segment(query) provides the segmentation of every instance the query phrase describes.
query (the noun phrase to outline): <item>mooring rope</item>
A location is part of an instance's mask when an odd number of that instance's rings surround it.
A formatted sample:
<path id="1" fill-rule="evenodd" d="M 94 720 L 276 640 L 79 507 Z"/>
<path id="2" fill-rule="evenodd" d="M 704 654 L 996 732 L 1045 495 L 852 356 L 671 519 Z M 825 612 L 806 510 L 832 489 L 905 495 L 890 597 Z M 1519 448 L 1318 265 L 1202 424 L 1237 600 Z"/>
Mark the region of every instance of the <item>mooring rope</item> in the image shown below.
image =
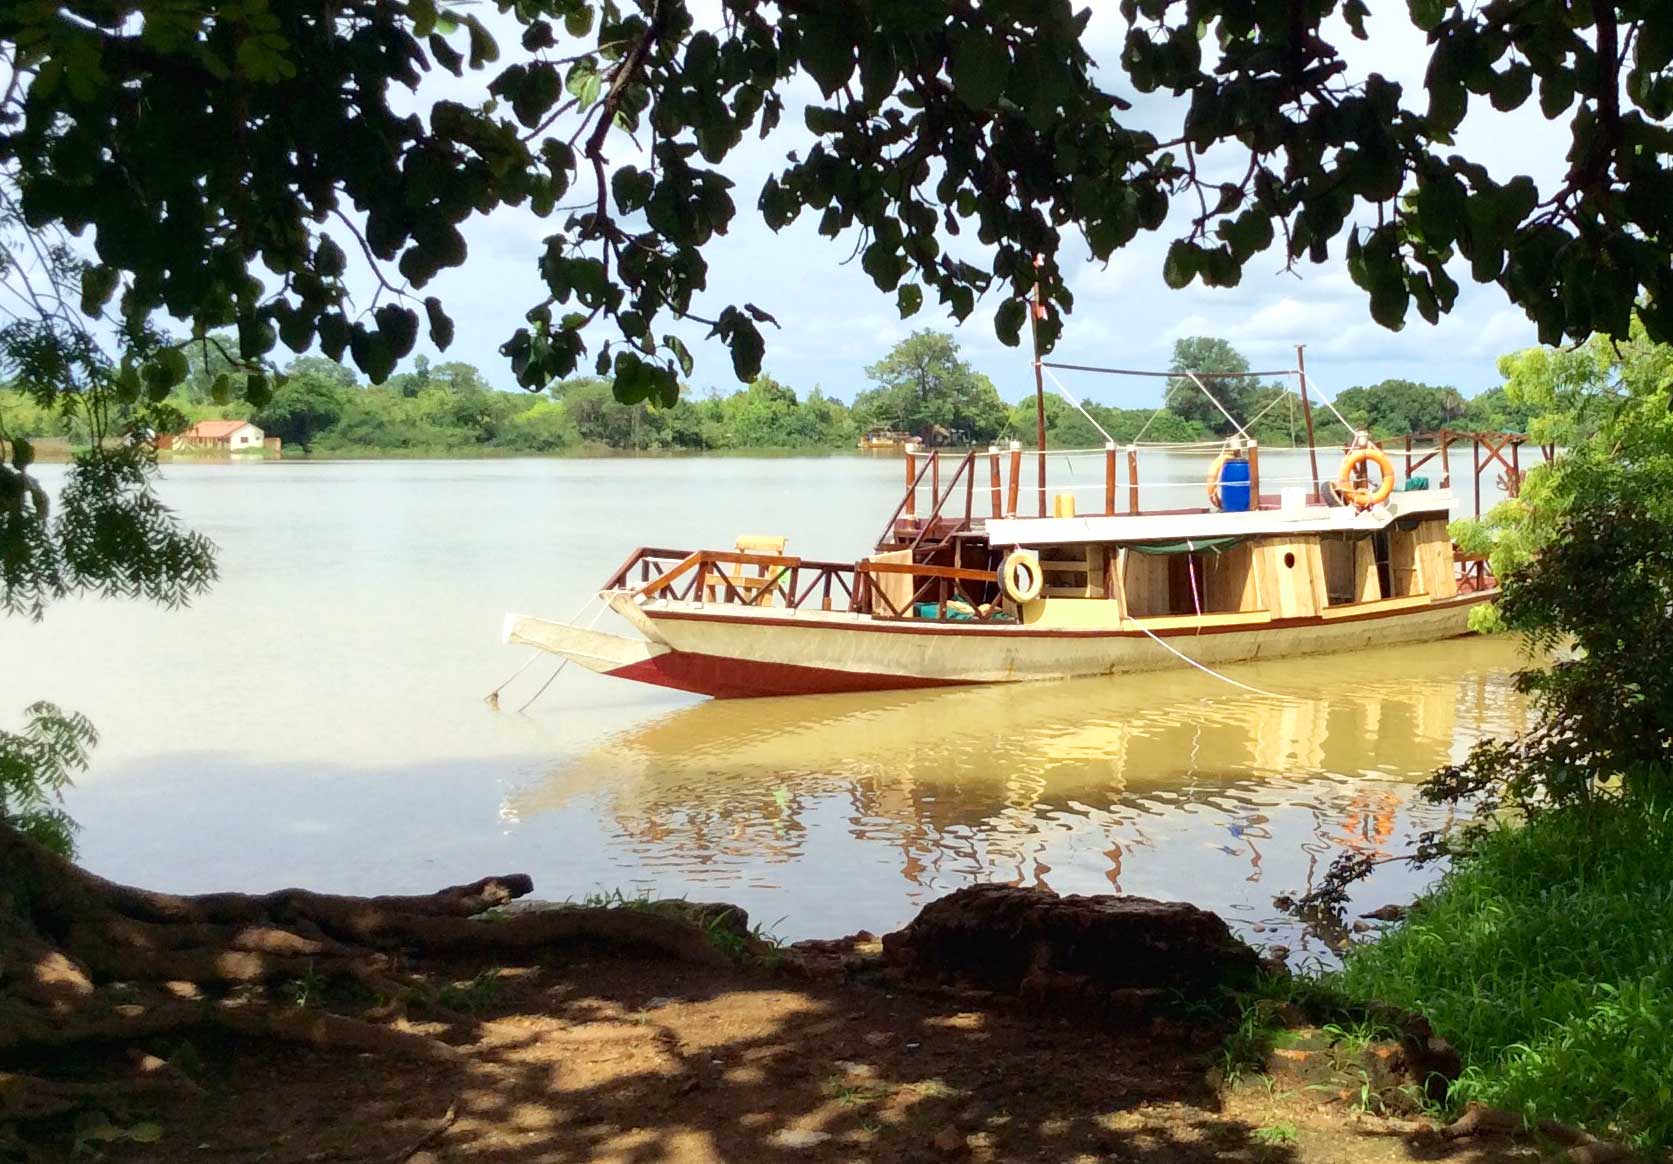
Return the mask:
<path id="1" fill-rule="evenodd" d="M 520 714 L 540 698 L 567 666 L 572 659 L 565 657 L 553 672 L 537 691 L 522 705 L 516 711 Z M 601 606 L 585 629 L 591 630 L 607 610 L 609 606 Z"/>
<path id="2" fill-rule="evenodd" d="M 1123 620 L 1131 623 L 1157 644 L 1194 668 L 1233 686 L 1257 695 L 1282 700 L 1286 697 L 1241 682 L 1224 675 L 1189 657 L 1155 634 L 1138 619 L 1128 615 Z M 1117 558 L 1117 578 L 1122 594 L 1126 594 L 1125 579 L 1125 565 L 1127 550 L 1123 549 Z"/>
<path id="3" fill-rule="evenodd" d="M 493 710 L 499 710 L 499 696 L 503 689 L 517 678 L 545 653 L 536 648 L 531 653 L 529 658 L 509 677 L 484 697 L 484 702 Z M 569 621 L 573 623 L 581 617 L 601 595 L 595 592 L 576 612 Z"/>

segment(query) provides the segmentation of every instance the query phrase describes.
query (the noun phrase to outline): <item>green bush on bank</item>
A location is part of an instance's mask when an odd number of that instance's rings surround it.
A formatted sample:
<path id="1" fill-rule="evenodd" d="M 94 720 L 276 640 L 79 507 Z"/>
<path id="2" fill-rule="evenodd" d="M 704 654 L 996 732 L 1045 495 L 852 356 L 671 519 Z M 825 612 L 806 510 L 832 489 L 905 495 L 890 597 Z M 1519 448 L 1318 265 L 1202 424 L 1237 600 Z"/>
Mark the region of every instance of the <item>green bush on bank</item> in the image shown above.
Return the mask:
<path id="1" fill-rule="evenodd" d="M 1379 941 L 1353 950 L 1333 984 L 1350 997 L 1380 1000 L 1423 1013 L 1461 1052 L 1467 1068 L 1450 1095 L 1458 1104 L 1473 1100 L 1538 1119 L 1551 1118 L 1642 1147 L 1673 1146 L 1673 810 L 1605 800 L 1584 809 L 1542 814 L 1524 827 L 1508 827 L 1491 832 L 1399 926 Z"/>

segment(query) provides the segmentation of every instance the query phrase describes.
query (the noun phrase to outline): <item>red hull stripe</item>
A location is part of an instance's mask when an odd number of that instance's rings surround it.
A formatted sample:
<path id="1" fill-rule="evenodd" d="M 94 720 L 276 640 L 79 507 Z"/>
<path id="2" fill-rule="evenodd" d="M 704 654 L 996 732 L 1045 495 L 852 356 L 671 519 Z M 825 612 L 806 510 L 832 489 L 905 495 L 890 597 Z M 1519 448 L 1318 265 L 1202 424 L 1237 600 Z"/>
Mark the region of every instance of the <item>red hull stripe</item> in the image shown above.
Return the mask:
<path id="1" fill-rule="evenodd" d="M 708 695 L 719 699 L 816 694 L 970 685 L 970 681 L 956 681 L 879 673 L 854 672 L 676 651 L 672 651 L 607 672 L 613 676 Z"/>

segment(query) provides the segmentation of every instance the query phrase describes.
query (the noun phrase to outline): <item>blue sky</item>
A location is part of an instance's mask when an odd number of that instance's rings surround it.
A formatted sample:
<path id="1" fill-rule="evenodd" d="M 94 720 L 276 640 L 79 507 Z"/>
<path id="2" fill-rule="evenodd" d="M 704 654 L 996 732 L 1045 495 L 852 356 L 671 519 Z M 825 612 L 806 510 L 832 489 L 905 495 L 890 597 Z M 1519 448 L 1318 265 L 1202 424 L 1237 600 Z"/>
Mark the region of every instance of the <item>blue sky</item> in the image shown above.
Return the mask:
<path id="1" fill-rule="evenodd" d="M 1295 343 L 1306 343 L 1310 378 L 1326 394 L 1392 377 L 1454 385 L 1469 395 L 1498 384 L 1496 358 L 1536 342 L 1532 326 L 1495 286 L 1474 284 L 1462 263 L 1454 273 L 1463 290 L 1453 313 L 1431 328 L 1413 312 L 1403 332 L 1391 333 L 1372 322 L 1364 298 L 1347 277 L 1339 243 L 1331 262 L 1286 273 L 1277 249 L 1251 259 L 1238 288 L 1168 290 L 1160 274 L 1167 243 L 1182 231 L 1171 224 L 1141 237 L 1104 267 L 1081 253 L 1064 257 L 1077 303 L 1055 357 L 1077 363 L 1165 368 L 1176 337 L 1213 334 L 1231 340 L 1259 369 L 1291 367 Z M 910 320 L 900 321 L 892 295 L 879 292 L 856 263 L 845 265 L 853 239 L 823 240 L 808 214 L 777 236 L 762 224 L 753 206 L 762 182 L 807 135 L 800 128 L 802 105 L 818 94 L 805 80 L 790 92 L 784 130 L 763 142 L 747 141 L 725 165 L 739 210 L 731 232 L 709 248 L 710 290 L 697 309 L 713 315 L 725 303 L 751 301 L 776 315 L 783 330 L 766 329 L 766 371 L 804 393 L 815 386 L 846 400 L 867 386 L 864 368 L 914 329 L 955 326 L 932 302 Z M 544 293 L 535 268 L 542 239 L 554 226 L 522 211 L 507 211 L 469 225 L 470 259 L 425 289 L 441 296 L 457 322 L 457 340 L 443 358 L 473 362 L 498 386 L 513 383 L 497 348 Z M 1458 136 L 1459 150 L 1486 164 L 1498 180 L 1528 172 L 1544 187 L 1562 171 L 1567 125 L 1546 122 L 1534 106 L 1507 116 L 1474 107 Z M 1405 0 L 1373 0 L 1370 43 L 1340 37 L 1353 76 L 1376 71 L 1406 86 L 1408 102 L 1419 103 L 1427 54 L 1423 36 L 1407 22 Z M 1028 353 L 1003 347 L 991 331 L 992 297 L 956 333 L 967 357 L 1013 401 L 1033 390 Z M 1119 406 L 1154 404 L 1160 390 L 1157 382 L 1066 374 L 1065 384 L 1081 397 Z M 681 329 L 696 358 L 694 390 L 735 388 L 727 352 L 695 325 Z M 1125 29 L 1114 0 L 1090 0 L 1095 13 L 1086 40 L 1094 60 L 1115 62 Z M 1166 136 L 1184 115 L 1185 101 L 1149 94 L 1131 115 Z M 444 74 L 424 98 L 452 89 L 479 94 L 482 81 L 454 82 Z M 1243 161 L 1228 150 L 1206 156 L 1205 165 L 1241 172 Z M 618 142 L 610 159 L 616 165 L 636 160 L 631 144 Z M 516 37 L 500 36 L 509 60 Z"/>

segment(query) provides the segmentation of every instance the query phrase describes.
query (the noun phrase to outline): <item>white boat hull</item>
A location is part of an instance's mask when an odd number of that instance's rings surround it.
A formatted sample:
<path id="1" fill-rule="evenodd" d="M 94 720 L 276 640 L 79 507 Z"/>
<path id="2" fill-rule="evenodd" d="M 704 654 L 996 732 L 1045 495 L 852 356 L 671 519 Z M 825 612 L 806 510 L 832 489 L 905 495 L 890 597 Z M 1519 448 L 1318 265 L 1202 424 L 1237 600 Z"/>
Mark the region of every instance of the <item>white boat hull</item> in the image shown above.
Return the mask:
<path id="1" fill-rule="evenodd" d="M 643 602 L 626 591 L 610 594 L 611 607 L 645 636 L 631 639 L 520 616 L 508 617 L 507 638 L 569 657 L 594 671 L 723 698 L 805 694 L 1058 679 L 1183 667 L 1181 656 L 1205 666 L 1309 654 L 1349 652 L 1369 647 L 1440 640 L 1468 633 L 1469 609 L 1494 597 L 1490 591 L 1419 604 L 1393 603 L 1330 617 L 1247 622 L 1160 620 L 1148 631 L 1129 619 L 1118 628 L 1081 629 L 877 619 L 866 615 L 667 601 Z"/>

